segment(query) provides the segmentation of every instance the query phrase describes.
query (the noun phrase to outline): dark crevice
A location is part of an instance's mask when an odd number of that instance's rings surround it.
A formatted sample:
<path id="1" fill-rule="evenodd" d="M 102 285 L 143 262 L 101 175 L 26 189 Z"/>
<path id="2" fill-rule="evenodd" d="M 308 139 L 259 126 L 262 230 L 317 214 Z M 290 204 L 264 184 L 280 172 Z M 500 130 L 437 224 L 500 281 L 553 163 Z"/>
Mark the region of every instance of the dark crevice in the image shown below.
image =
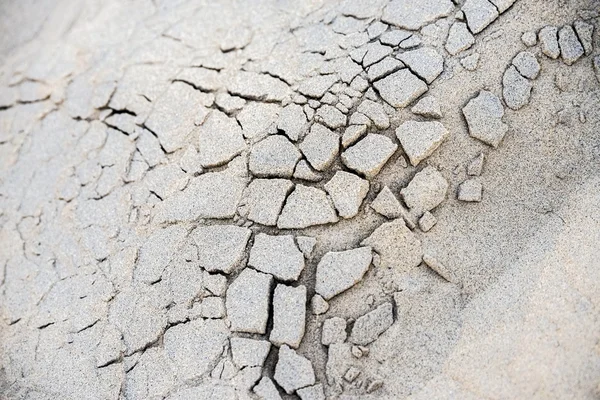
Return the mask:
<path id="1" fill-rule="evenodd" d="M 156 138 L 158 142 L 160 147 L 164 154 L 169 154 L 163 146 L 157 134 L 157 133 L 152 130 L 144 123 L 140 124 L 142 125 L 137 125 L 139 126 L 146 130 Z"/>
<path id="2" fill-rule="evenodd" d="M 86 330 L 91 328 L 97 324 L 100 320 L 98 318 L 97 320 L 90 324 L 84 327 L 77 331 L 76 332 L 76 333 L 80 333 Z"/>
<path id="3" fill-rule="evenodd" d="M 118 357 L 103 364 L 97 365 L 98 370 L 99 369 L 107 367 L 115 364 L 120 363 L 124 360 L 123 359 L 122 355 Z"/>
<path id="4" fill-rule="evenodd" d="M 164 199 L 158 194 L 154 191 L 153 190 L 149 190 L 150 194 L 152 194 L 156 196 L 160 201 L 164 201 Z"/>
<path id="5" fill-rule="evenodd" d="M 105 121 L 102 121 L 106 126 L 115 130 L 127 136 L 129 136 L 131 135 L 127 132 L 121 129 L 115 125 L 109 123 Z"/>
<path id="6" fill-rule="evenodd" d="M 205 89 L 191 82 L 184 79 L 179 78 L 171 80 L 171 83 L 179 82 L 187 85 L 190 86 L 196 90 L 197 90 L 203 93 L 207 93 L 215 92 L 207 89 Z"/>
<path id="7" fill-rule="evenodd" d="M 113 115 L 118 114 L 127 114 L 132 116 L 137 117 L 137 114 L 134 112 L 130 110 L 126 109 L 114 109 L 109 107 L 105 108 L 113 111 L 111 113 L 107 118 Z"/>
<path id="8" fill-rule="evenodd" d="M 51 322 L 47 323 L 38 327 L 39 330 L 42 330 L 56 323 L 54 322 Z"/>

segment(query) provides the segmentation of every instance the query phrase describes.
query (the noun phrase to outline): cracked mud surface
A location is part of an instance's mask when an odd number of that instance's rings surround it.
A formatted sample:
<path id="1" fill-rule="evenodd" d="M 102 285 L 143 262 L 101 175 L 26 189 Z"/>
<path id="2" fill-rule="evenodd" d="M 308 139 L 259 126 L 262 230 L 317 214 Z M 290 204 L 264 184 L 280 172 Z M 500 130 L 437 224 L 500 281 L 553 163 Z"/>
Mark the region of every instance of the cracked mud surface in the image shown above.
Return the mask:
<path id="1" fill-rule="evenodd" d="M 296 2 L 263 0 L 250 2 L 154 1 L 114 2 L 4 2 L 0 7 L 0 349 L 0 399 L 567 399 L 596 399 L 600 394 L 600 201 L 600 3 L 595 0 L 361 0 Z"/>

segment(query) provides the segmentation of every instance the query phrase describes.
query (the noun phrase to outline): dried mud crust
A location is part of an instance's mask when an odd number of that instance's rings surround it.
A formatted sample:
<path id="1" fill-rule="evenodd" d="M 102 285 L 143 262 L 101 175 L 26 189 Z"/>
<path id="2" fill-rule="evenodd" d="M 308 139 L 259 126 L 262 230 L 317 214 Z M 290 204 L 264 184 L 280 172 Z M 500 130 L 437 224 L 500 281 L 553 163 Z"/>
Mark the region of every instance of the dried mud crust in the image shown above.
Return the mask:
<path id="1" fill-rule="evenodd" d="M 4 60 L 0 72 L 0 336 L 1 342 L 0 393 L 8 399 L 177 399 L 474 398 L 593 398 L 599 383 L 598 271 L 588 266 L 596 256 L 592 244 L 600 229 L 592 211 L 597 209 L 600 109 L 599 7 L 594 1 L 472 0 L 347 0 L 339 2 L 181 2 L 40 4 L 33 13 L 13 2 L 4 5 L 4 28 L 20 32 L 0 42 Z"/>

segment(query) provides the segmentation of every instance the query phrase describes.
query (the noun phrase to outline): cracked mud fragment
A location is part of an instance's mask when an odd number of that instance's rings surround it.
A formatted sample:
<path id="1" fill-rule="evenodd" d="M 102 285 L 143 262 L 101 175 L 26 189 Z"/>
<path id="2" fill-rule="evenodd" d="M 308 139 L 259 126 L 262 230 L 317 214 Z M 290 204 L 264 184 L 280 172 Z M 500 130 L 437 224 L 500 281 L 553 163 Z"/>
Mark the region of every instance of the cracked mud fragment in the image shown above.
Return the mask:
<path id="1" fill-rule="evenodd" d="M 357 215 L 360 207 L 369 190 L 369 182 L 353 174 L 342 171 L 338 171 L 331 180 L 330 180 L 323 186 L 331 198 L 335 207 L 342 218 L 351 218 Z"/>
<path id="2" fill-rule="evenodd" d="M 273 133 L 274 129 L 273 128 L 278 118 L 280 107 L 275 104 L 255 102 L 250 102 L 237 115 L 237 119 L 242 128 L 244 138 L 257 140 L 264 137 L 269 133 Z M 233 127 L 231 128 L 235 130 L 237 128 Z"/>
<path id="3" fill-rule="evenodd" d="M 508 107 L 514 110 L 518 110 L 528 104 L 533 86 L 531 81 L 520 74 L 513 64 L 505 72 L 502 80 L 503 86 L 503 97 Z"/>
<path id="4" fill-rule="evenodd" d="M 358 106 L 357 110 L 369 118 L 375 125 L 379 129 L 385 129 L 389 128 L 390 124 L 389 118 L 383 106 L 380 104 L 370 100 L 366 99 Z"/>
<path id="5" fill-rule="evenodd" d="M 213 218 L 217 219 L 232 218 L 246 186 L 247 182 L 245 167 L 241 169 L 234 159 L 225 171 L 207 173 L 192 179 L 187 187 L 182 191 L 175 194 L 156 206 L 154 219 L 159 223 L 167 222 L 190 221 L 199 218 Z"/>
<path id="6" fill-rule="evenodd" d="M 458 191 L 458 199 L 465 202 L 480 202 L 482 198 L 482 194 L 483 188 L 482 184 L 478 181 L 474 179 L 469 179 L 459 185 Z"/>
<path id="7" fill-rule="evenodd" d="M 227 342 L 228 334 L 228 330 L 223 321 L 219 320 L 205 320 L 200 319 L 169 328 L 165 333 L 164 338 L 164 347 L 165 351 L 176 367 L 177 372 L 180 377 L 184 379 L 193 379 L 202 376 L 218 358 L 221 354 Z"/>
<path id="8" fill-rule="evenodd" d="M 376 212 L 388 218 L 393 219 L 397 218 L 402 216 L 402 206 L 396 197 L 389 188 L 388 186 L 385 186 L 370 205 Z"/>
<path id="9" fill-rule="evenodd" d="M 436 20 L 442 17 L 448 16 L 453 11 L 454 6 L 450 0 L 425 0 L 415 3 L 409 0 L 393 0 L 385 7 L 382 17 L 382 21 L 405 29 L 414 30 L 418 30 L 423 26 Z"/>
<path id="10" fill-rule="evenodd" d="M 325 400 L 325 396 L 323 388 L 323 385 L 320 383 L 318 384 L 300 389 L 297 390 L 297 393 L 301 400 Z"/>
<path id="11" fill-rule="evenodd" d="M 430 118 L 437 119 L 442 119 L 443 115 L 439 101 L 436 97 L 432 96 L 425 96 L 420 100 L 411 108 L 411 112 L 415 114 Z"/>
<path id="12" fill-rule="evenodd" d="M 340 79 L 336 74 L 331 74 L 329 75 L 320 75 L 310 78 L 306 80 L 299 86 L 298 91 L 302 94 L 308 97 L 318 99 L 322 97 L 328 89 Z"/>
<path id="13" fill-rule="evenodd" d="M 581 20 L 576 20 L 573 24 L 575 31 L 580 42 L 584 49 L 585 55 L 590 55 L 593 50 L 593 41 L 594 25 L 588 23 Z"/>
<path id="14" fill-rule="evenodd" d="M 189 139 L 189 135 L 195 130 L 195 122 L 199 114 L 207 112 L 205 107 L 209 105 L 203 94 L 190 86 L 180 82 L 174 82 L 162 96 L 157 101 L 154 105 L 151 113 L 145 122 L 145 126 L 151 131 L 155 133 L 164 149 L 168 152 L 172 152 L 184 146 Z"/>
<path id="15" fill-rule="evenodd" d="M 134 273 L 134 277 L 136 281 L 142 282 L 150 284 L 159 281 L 165 268 L 177 251 L 180 246 L 183 239 L 188 232 L 183 226 L 171 226 L 163 229 L 160 229 L 151 235 L 140 249 L 139 256 Z"/>
<path id="16" fill-rule="evenodd" d="M 294 3 L 259 0 L 246 4 L 188 2 L 170 5 L 78 2 L 75 8 L 63 1 L 32 5 L 4 1 L 0 7 L 5 35 L 0 38 L 0 284 L 0 392 L 5 398 L 200 399 L 237 400 L 252 398 L 318 400 L 333 398 L 459 398 L 499 396 L 526 399 L 532 393 L 551 393 L 562 398 L 584 398 L 595 389 L 594 350 L 592 301 L 594 270 L 579 256 L 594 258 L 595 241 L 594 164 L 600 58 L 594 48 L 599 13 L 582 0 L 556 2 L 503 0 L 342 0 Z M 494 322 L 503 339 L 474 330 L 492 315 L 504 316 Z M 569 342 L 530 322 L 547 320 L 550 314 Z M 526 372 L 532 353 L 538 364 L 559 366 L 533 375 Z M 535 263 L 539 260 L 559 260 L 560 268 Z M 518 372 L 521 385 L 502 384 Z M 522 338 L 524 331 L 539 339 L 532 345 Z"/>
<path id="17" fill-rule="evenodd" d="M 411 212 L 419 216 L 425 212 L 430 211 L 442 203 L 446 196 L 449 185 L 447 181 L 439 171 L 433 167 L 429 166 L 416 174 L 407 186 L 400 191 L 405 204 L 410 208 Z"/>
<path id="18" fill-rule="evenodd" d="M 291 181 L 282 179 L 255 179 L 249 184 L 244 193 L 245 203 L 247 210 L 247 218 L 257 223 L 269 226 L 275 226 L 279 215 L 283 207 L 286 197 L 292 190 L 294 186 Z"/>
<path id="19" fill-rule="evenodd" d="M 258 233 L 255 237 L 248 262 L 248 265 L 260 271 L 273 275 L 276 279 L 284 281 L 296 281 L 304 268 L 305 264 L 303 255 L 295 245 L 293 235 L 286 235 L 272 236 L 262 233 Z"/>
<path id="20" fill-rule="evenodd" d="M 269 352 L 271 345 L 268 341 L 237 337 L 232 337 L 230 340 L 230 344 L 233 361 L 237 366 L 241 368 L 249 366 L 263 366 Z"/>
<path id="21" fill-rule="evenodd" d="M 302 356 L 297 354 L 294 350 L 290 349 L 287 345 L 283 345 L 279 350 L 279 358 L 275 370 L 274 379 L 288 394 L 292 394 L 298 389 L 315 384 L 315 376 L 312 364 L 309 360 Z"/>
<path id="22" fill-rule="evenodd" d="M 547 26 L 542 28 L 538 34 L 541 46 L 542 52 L 547 56 L 553 59 L 557 59 L 560 55 L 560 50 L 558 40 L 558 28 L 551 26 Z"/>
<path id="23" fill-rule="evenodd" d="M 584 49 L 577 36 L 573 28 L 569 25 L 564 25 L 558 32 L 558 43 L 560 48 L 560 52 L 563 60 L 567 65 L 571 65 L 577 61 L 580 57 L 584 55 Z"/>
<path id="24" fill-rule="evenodd" d="M 265 333 L 269 314 L 270 290 L 273 280 L 272 276 L 246 268 L 238 276 L 230 285 L 226 294 L 226 303 L 227 315 L 230 322 L 232 331 L 263 334 Z"/>
<path id="25" fill-rule="evenodd" d="M 355 322 L 350 335 L 349 340 L 352 343 L 360 345 L 367 345 L 374 341 L 392 325 L 394 321 L 393 318 L 392 303 L 384 303 L 372 311 L 358 318 Z"/>
<path id="26" fill-rule="evenodd" d="M 300 151 L 303 153 L 307 160 L 313 168 L 319 171 L 324 171 L 329 167 L 337 156 L 339 151 L 339 137 L 338 135 L 322 125 L 314 123 L 309 132 L 299 146 Z"/>
<path id="27" fill-rule="evenodd" d="M 403 149 L 408 156 L 412 165 L 416 166 L 422 161 L 431 155 L 449 135 L 447 129 L 439 122 L 430 122 L 406 121 L 396 129 L 396 135 L 400 142 Z"/>
<path id="28" fill-rule="evenodd" d="M 342 160 L 347 167 L 370 179 L 376 176 L 396 150 L 398 146 L 385 136 L 377 134 L 368 134 L 367 136 L 351 147 L 345 150 L 342 154 Z"/>
<path id="29" fill-rule="evenodd" d="M 468 29 L 466 24 L 462 22 L 455 22 L 450 28 L 447 40 L 446 41 L 445 48 L 449 54 L 454 55 L 459 54 L 459 53 L 468 49 L 475 44 L 475 38 Z"/>
<path id="30" fill-rule="evenodd" d="M 216 110 L 211 112 L 203 124 L 199 127 L 198 132 L 199 143 L 198 146 L 198 156 L 202 167 L 212 167 L 221 165 L 230 161 L 247 147 L 242 135 L 242 131 L 235 121 L 224 114 Z"/>
<path id="31" fill-rule="evenodd" d="M 212 226 L 202 226 L 195 229 L 191 235 L 197 245 L 199 265 L 206 270 L 210 272 L 220 271 L 229 274 L 240 264 L 244 257 L 245 249 L 251 234 L 250 229 L 229 225 L 216 225 Z"/>
<path id="32" fill-rule="evenodd" d="M 287 345 L 293 348 L 298 348 L 305 332 L 306 308 L 307 293 L 305 286 L 301 285 L 297 287 L 293 287 L 281 284 L 277 284 L 273 296 L 273 328 L 268 339 L 276 346 Z"/>
<path id="33" fill-rule="evenodd" d="M 442 56 L 434 49 L 427 47 L 423 47 L 421 48 L 401 53 L 398 57 L 410 70 L 430 84 L 443 72 L 444 66 L 444 61 Z"/>
<path id="34" fill-rule="evenodd" d="M 261 177 L 276 177 L 289 178 L 293 175 L 294 169 L 301 156 L 300 152 L 286 137 L 279 135 L 272 135 L 254 145 L 250 153 L 248 166 L 250 171 L 256 176 Z"/>
<path id="35" fill-rule="evenodd" d="M 384 268 L 393 268 L 402 271 L 406 271 L 417 266 L 421 263 L 423 253 L 420 241 L 414 233 L 407 228 L 405 222 L 401 219 L 397 219 L 393 221 L 385 223 L 379 227 L 366 239 L 360 244 L 371 247 L 381 257 L 380 266 Z"/>
<path id="36" fill-rule="evenodd" d="M 291 104 L 280 110 L 277 125 L 278 129 L 282 130 L 290 140 L 295 141 L 303 137 L 307 129 L 308 120 L 301 106 L 296 104 Z"/>
<path id="37" fill-rule="evenodd" d="M 423 94 L 428 91 L 427 84 L 420 79 L 407 69 L 403 69 L 375 82 L 374 86 L 381 96 L 387 103 L 396 108 L 403 108 L 407 106 Z"/>
<path id="38" fill-rule="evenodd" d="M 257 385 L 253 388 L 253 392 L 262 400 L 280 400 L 282 399 L 275 385 L 270 378 L 264 376 Z"/>
<path id="39" fill-rule="evenodd" d="M 464 4 L 461 9 L 465 15 L 466 20 L 470 30 L 474 34 L 480 33 L 482 31 L 495 20 L 499 16 L 498 10 L 494 5 L 487 0 L 467 0 Z"/>
<path id="40" fill-rule="evenodd" d="M 531 79 L 536 79 L 540 73 L 541 67 L 536 57 L 532 53 L 524 51 L 519 53 L 513 60 L 512 63 L 516 68 L 520 74 L 526 78 Z"/>
<path id="41" fill-rule="evenodd" d="M 370 266 L 372 259 L 371 247 L 362 247 L 360 248 L 339 252 L 330 252 L 325 254 L 321 259 L 317 266 L 315 291 L 326 300 L 329 300 L 335 296 L 347 290 L 360 281 Z"/>
<path id="42" fill-rule="evenodd" d="M 122 332 L 125 345 L 127 349 L 127 354 L 135 353 L 156 340 L 162 334 L 167 322 L 165 311 L 161 302 L 158 289 L 152 286 L 139 285 L 122 292 L 116 296 L 109 313 L 109 321 L 114 324 Z"/>
<path id="43" fill-rule="evenodd" d="M 477 97 L 471 99 L 467 105 L 462 110 L 467 122 L 470 135 L 493 147 L 497 147 L 501 142 L 508 130 L 508 126 L 502 121 L 504 114 L 504 108 L 499 98 L 490 92 L 482 90 Z"/>
<path id="44" fill-rule="evenodd" d="M 295 189 L 288 197 L 277 223 L 278 228 L 283 229 L 300 229 L 315 225 L 319 225 L 338 222 L 338 218 L 332 205 L 325 192 L 319 189 L 302 185 L 296 185 Z"/>

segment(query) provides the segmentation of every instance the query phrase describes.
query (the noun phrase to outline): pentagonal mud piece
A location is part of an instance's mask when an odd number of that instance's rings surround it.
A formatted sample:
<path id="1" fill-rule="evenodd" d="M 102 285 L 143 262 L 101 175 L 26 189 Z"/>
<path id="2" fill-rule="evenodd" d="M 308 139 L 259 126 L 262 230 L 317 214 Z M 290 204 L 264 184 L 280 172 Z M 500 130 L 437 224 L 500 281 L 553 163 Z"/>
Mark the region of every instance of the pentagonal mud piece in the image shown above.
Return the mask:
<path id="1" fill-rule="evenodd" d="M 499 98 L 490 92 L 482 90 L 477 97 L 470 100 L 462 110 L 468 125 L 470 135 L 493 147 L 497 147 L 501 142 L 508 130 L 508 125 L 501 121 L 504 114 L 504 108 Z"/>
<path id="2" fill-rule="evenodd" d="M 396 150 L 398 146 L 392 140 L 385 136 L 377 134 L 369 134 L 356 144 L 342 153 L 342 160 L 347 167 L 363 175 L 368 179 L 370 179 L 376 176 Z"/>
<path id="3" fill-rule="evenodd" d="M 254 145 L 250 153 L 248 168 L 255 176 L 262 177 L 276 177 L 289 178 L 293 175 L 295 166 L 301 157 L 300 151 L 285 137 L 281 135 L 271 135 Z"/>
<path id="4" fill-rule="evenodd" d="M 427 84 L 420 79 L 407 69 L 402 69 L 382 79 L 375 82 L 374 85 L 380 95 L 387 103 L 396 108 L 403 108 L 407 106 L 423 94 L 428 90 Z"/>

